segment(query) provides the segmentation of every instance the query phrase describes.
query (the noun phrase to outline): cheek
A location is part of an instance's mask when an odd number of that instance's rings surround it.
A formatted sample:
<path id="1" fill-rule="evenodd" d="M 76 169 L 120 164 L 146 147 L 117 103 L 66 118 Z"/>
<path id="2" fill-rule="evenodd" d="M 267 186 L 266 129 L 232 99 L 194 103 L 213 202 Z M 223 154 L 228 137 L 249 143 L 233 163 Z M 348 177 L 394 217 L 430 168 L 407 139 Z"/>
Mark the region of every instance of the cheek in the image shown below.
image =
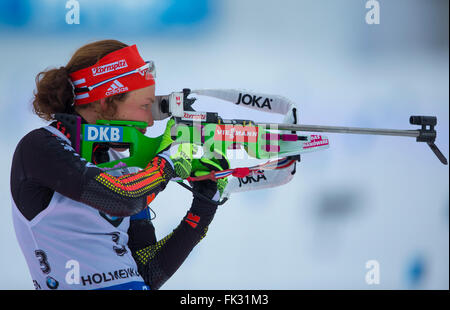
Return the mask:
<path id="1" fill-rule="evenodd" d="M 117 119 L 123 120 L 136 121 L 146 122 L 151 127 L 154 123 L 153 117 L 151 112 L 151 108 L 145 109 L 142 108 L 143 102 L 145 103 L 145 101 L 139 100 L 134 100 L 130 98 L 127 102 L 118 105 L 115 115 Z"/>
<path id="2" fill-rule="evenodd" d="M 121 108 L 119 108 L 116 113 L 116 116 L 120 119 L 121 119 L 125 120 L 131 116 L 130 113 L 131 112 L 127 109 Z"/>
<path id="3" fill-rule="evenodd" d="M 132 109 L 124 109 L 120 111 L 118 111 L 117 115 L 121 120 L 139 121 L 145 122 L 149 125 L 147 126 L 151 126 L 155 123 L 152 116 L 151 111 L 146 110 L 139 108 L 134 108 Z"/>

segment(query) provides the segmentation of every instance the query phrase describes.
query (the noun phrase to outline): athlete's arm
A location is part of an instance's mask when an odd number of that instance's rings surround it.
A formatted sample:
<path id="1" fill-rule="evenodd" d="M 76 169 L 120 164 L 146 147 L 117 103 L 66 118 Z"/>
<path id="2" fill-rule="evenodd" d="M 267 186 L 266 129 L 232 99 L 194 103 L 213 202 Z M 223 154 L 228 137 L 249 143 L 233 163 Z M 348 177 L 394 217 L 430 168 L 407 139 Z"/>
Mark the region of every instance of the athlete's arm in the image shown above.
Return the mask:
<path id="1" fill-rule="evenodd" d="M 158 241 L 156 239 L 153 226 L 149 218 L 147 209 L 130 219 L 129 238 L 129 247 L 137 264 L 139 272 L 148 286 L 152 289 L 158 289 L 172 276 L 185 260 L 194 247 L 204 238 L 218 206 L 194 197 L 191 208 L 176 229 L 170 234 Z M 194 189 L 211 198 L 217 192 L 217 187 L 215 183 L 211 181 L 202 181 L 197 183 Z"/>
<path id="2" fill-rule="evenodd" d="M 80 157 L 68 142 L 48 131 L 41 128 L 31 132 L 20 141 L 14 154 L 11 172 L 11 188 L 13 199 L 24 216 L 29 220 L 46 208 L 55 191 L 74 200 L 82 202 L 112 216 L 124 217 L 139 213 L 147 204 L 147 196 L 158 193 L 163 190 L 168 182 L 175 175 L 171 166 L 164 158 L 155 157 L 144 170 L 136 173 L 115 177 L 103 171 L 99 168 Z"/>

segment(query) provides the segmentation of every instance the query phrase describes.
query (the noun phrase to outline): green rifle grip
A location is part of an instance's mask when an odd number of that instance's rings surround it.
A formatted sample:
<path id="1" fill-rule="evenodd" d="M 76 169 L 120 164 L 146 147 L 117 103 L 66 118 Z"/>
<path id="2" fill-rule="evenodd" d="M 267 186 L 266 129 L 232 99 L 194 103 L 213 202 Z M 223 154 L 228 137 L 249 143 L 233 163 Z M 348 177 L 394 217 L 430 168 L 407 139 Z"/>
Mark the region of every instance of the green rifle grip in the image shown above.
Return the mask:
<path id="1" fill-rule="evenodd" d="M 162 136 L 150 138 L 139 132 L 137 128 L 147 128 L 147 123 L 143 122 L 98 120 L 96 125 L 86 124 L 82 124 L 82 133 L 81 156 L 88 161 L 92 163 L 93 149 L 94 143 L 102 143 L 125 144 L 129 146 L 129 150 L 130 156 L 125 158 L 105 163 L 96 165 L 102 168 L 118 168 L 126 166 L 129 167 L 137 167 L 145 169 L 149 162 L 156 156 L 156 152 L 162 140 Z"/>

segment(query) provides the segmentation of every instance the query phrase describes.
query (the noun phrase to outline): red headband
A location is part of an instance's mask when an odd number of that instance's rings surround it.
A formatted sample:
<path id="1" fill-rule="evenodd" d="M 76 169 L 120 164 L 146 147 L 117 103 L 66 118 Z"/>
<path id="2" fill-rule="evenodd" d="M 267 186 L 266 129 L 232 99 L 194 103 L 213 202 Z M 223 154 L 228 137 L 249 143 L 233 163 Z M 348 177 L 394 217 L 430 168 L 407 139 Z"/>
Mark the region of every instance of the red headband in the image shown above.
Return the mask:
<path id="1" fill-rule="evenodd" d="M 132 45 L 118 50 L 106 55 L 102 58 L 94 65 L 69 74 L 74 89 L 75 96 L 73 104 L 78 105 L 86 104 L 104 98 L 126 92 L 150 86 L 155 84 L 154 66 L 153 62 L 145 62 L 139 54 L 136 45 Z"/>

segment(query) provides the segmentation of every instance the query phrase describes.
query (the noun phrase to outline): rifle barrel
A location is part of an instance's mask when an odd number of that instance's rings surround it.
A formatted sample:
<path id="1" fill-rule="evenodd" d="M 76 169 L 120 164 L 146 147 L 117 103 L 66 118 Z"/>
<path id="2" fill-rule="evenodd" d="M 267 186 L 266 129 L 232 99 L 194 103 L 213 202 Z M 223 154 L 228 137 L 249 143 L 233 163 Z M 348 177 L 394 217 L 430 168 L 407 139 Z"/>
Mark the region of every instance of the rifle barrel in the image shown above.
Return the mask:
<path id="1" fill-rule="evenodd" d="M 417 137 L 421 134 L 419 130 L 405 130 L 389 129 L 367 128 L 350 127 L 332 126 L 308 125 L 291 124 L 279 123 L 258 123 L 257 125 L 265 127 L 269 129 L 287 130 L 294 131 L 321 132 L 338 133 L 359 134 L 382 135 L 398 136 L 413 137 Z"/>

